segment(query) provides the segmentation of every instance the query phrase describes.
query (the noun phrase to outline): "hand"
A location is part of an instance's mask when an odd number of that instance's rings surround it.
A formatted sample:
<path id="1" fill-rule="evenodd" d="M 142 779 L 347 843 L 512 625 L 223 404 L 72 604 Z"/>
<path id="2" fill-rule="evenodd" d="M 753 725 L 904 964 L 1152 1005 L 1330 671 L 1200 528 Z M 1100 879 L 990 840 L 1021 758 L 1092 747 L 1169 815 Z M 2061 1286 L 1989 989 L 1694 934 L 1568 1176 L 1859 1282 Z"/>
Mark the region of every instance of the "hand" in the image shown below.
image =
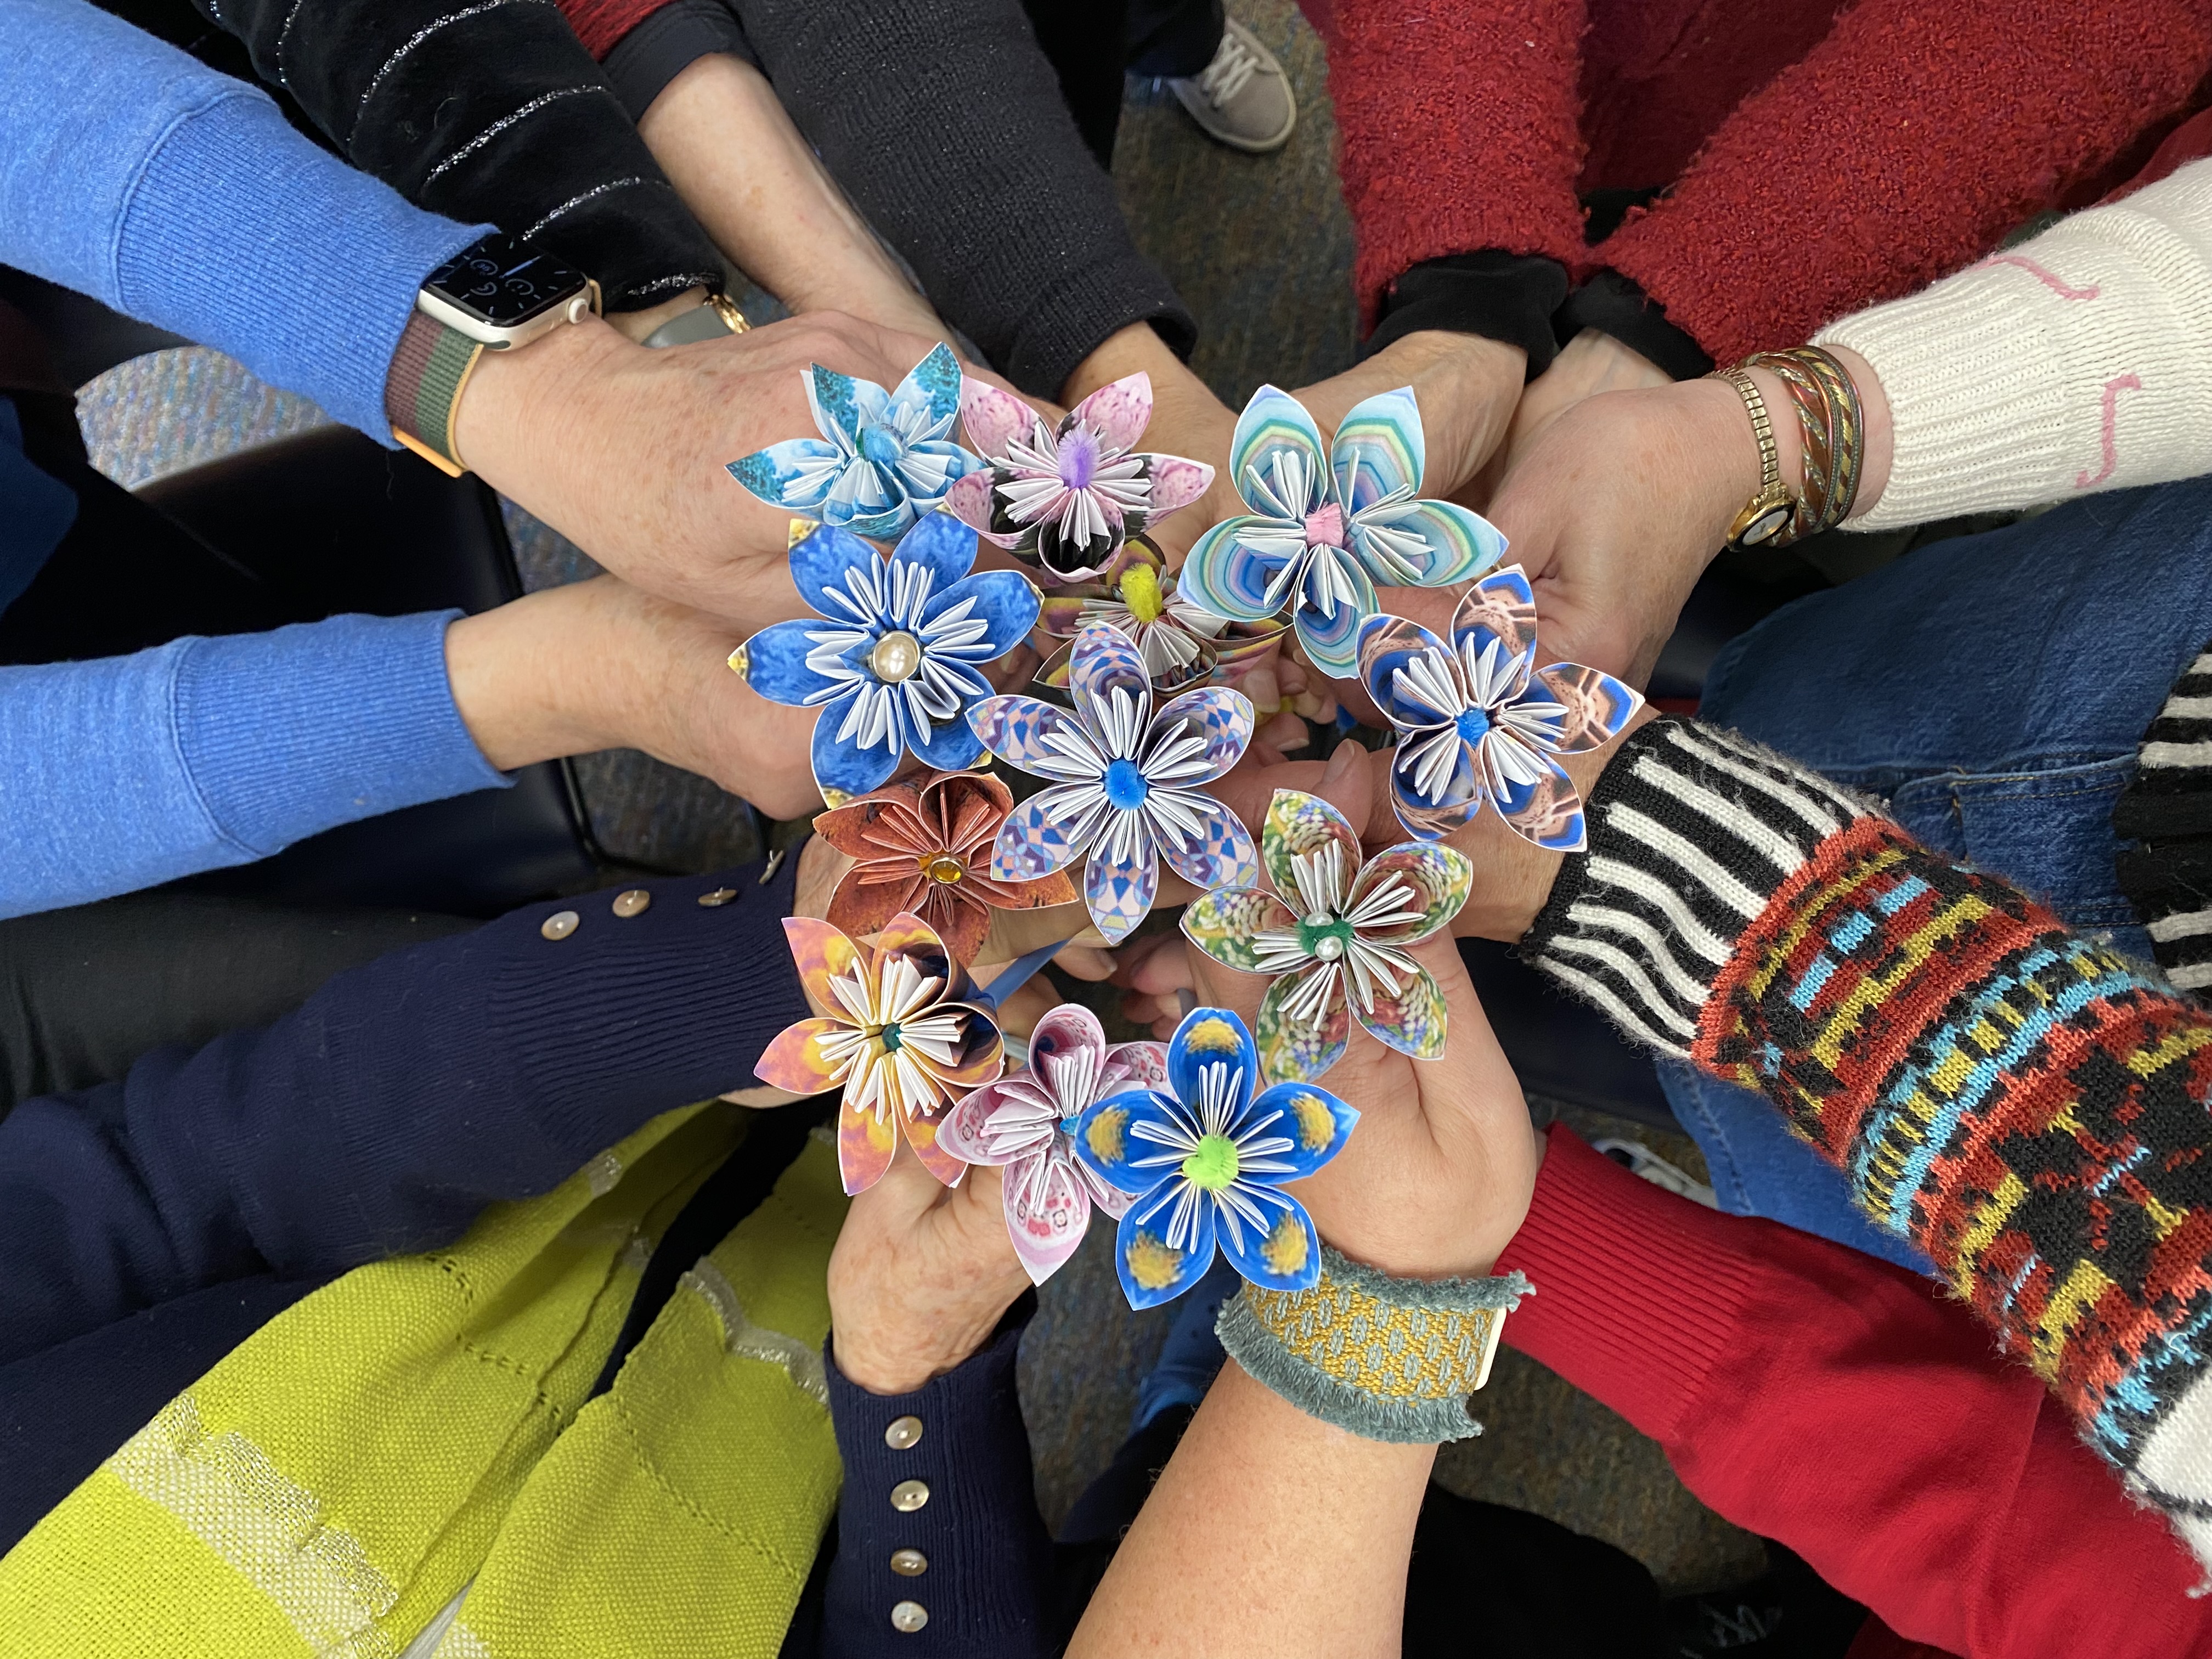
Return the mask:
<path id="1" fill-rule="evenodd" d="M 835 1362 L 846 1378 L 874 1395 L 903 1395 L 956 1368 L 981 1347 L 1030 1282 L 1006 1230 L 1000 1169 L 972 1167 L 957 1188 L 945 1188 L 902 1140 L 891 1167 L 878 1182 L 853 1199 L 830 1261 L 827 1278 Z"/>
<path id="2" fill-rule="evenodd" d="M 1657 366 L 1612 336 L 1594 329 L 1584 329 L 1561 350 L 1550 366 L 1527 385 L 1514 411 L 1508 438 L 1492 464 L 1500 477 L 1519 460 L 1558 416 L 1583 399 L 1608 391 L 1653 388 L 1672 385 L 1671 378 Z"/>
<path id="3" fill-rule="evenodd" d="M 1480 336 L 1423 330 L 1406 336 L 1350 369 L 1294 393 L 1322 428 L 1325 444 L 1352 406 L 1367 398 L 1402 386 L 1412 386 L 1419 406 L 1426 455 L 1421 492 L 1425 496 L 1457 499 L 1474 487 L 1494 450 L 1504 440 L 1522 392 L 1526 357 L 1522 349 Z"/>

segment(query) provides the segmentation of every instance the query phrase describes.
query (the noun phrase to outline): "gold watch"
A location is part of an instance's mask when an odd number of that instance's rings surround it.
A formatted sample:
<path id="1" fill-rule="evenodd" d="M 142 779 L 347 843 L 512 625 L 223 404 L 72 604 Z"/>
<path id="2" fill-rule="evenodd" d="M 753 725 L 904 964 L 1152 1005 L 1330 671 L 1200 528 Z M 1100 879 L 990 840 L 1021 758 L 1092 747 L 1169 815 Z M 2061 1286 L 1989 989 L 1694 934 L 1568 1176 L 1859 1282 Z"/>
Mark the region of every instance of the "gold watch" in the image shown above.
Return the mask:
<path id="1" fill-rule="evenodd" d="M 1729 384 L 1741 398 L 1751 422 L 1759 450 L 1761 470 L 1760 487 L 1738 513 L 1729 528 L 1726 545 L 1733 549 L 1786 544 L 1799 505 L 1783 481 L 1770 419 L 1761 394 L 1748 374 L 1738 367 L 1716 371 L 1713 377 Z"/>

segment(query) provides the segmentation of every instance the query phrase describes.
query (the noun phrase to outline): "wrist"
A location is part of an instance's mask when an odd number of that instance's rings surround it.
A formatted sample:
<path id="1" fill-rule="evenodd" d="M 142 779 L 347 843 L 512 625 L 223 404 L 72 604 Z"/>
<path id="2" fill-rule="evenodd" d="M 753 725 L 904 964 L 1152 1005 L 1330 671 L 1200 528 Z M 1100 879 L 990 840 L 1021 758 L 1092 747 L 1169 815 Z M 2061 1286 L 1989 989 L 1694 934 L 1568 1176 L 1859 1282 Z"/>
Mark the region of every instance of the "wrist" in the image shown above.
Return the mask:
<path id="1" fill-rule="evenodd" d="M 1000 1276 L 1002 1295 L 961 1316 L 932 1318 L 927 1330 L 899 1329 L 886 1341 L 872 1340 L 864 1323 L 850 1330 L 840 1328 L 832 1308 L 832 1359 L 843 1378 L 868 1394 L 882 1396 L 909 1395 L 964 1364 L 988 1344 L 1030 1283 L 1024 1273 Z"/>
<path id="2" fill-rule="evenodd" d="M 622 737 L 608 719 L 602 689 L 609 657 L 605 610 L 614 579 L 602 578 L 531 594 L 485 612 L 459 619 L 447 629 L 445 647 L 449 684 L 457 710 L 486 760 L 499 770 L 510 771 L 537 762 L 620 745 Z"/>
<path id="3" fill-rule="evenodd" d="M 708 292 L 704 287 L 693 287 L 659 304 L 641 309 L 605 313 L 605 321 L 626 339 L 641 344 L 670 320 L 706 304 Z"/>
<path id="4" fill-rule="evenodd" d="M 453 414 L 453 428 L 459 450 L 470 469 L 496 489 L 530 506 L 532 482 L 550 466 L 568 474 L 592 464 L 579 443 L 583 428 L 582 412 L 592 405 L 584 388 L 593 377 L 607 373 L 633 353 L 643 353 L 605 319 L 591 316 L 575 324 L 561 326 L 522 348 L 483 353 Z"/>

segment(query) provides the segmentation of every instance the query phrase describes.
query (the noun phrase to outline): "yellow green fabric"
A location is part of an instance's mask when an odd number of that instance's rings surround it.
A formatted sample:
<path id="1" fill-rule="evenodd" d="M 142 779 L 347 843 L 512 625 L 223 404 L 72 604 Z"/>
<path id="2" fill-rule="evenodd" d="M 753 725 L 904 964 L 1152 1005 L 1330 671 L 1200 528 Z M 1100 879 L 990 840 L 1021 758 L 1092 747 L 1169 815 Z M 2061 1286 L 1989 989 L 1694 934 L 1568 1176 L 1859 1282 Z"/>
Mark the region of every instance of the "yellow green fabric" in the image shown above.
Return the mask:
<path id="1" fill-rule="evenodd" d="M 166 1659 L 394 1659 L 459 1594 L 467 1592 L 436 1650 L 441 1659 L 775 1655 L 835 1502 L 840 1477 L 818 1355 L 828 1327 L 825 1266 L 845 1206 L 832 1150 L 811 1140 L 769 1198 L 684 1281 L 602 1397 L 585 1402 L 626 1314 L 653 1241 L 743 1134 L 744 1114 L 713 1103 L 663 1115 L 543 1198 L 492 1207 L 454 1247 L 359 1268 L 274 1318 L 171 1405 L 0 1559 L 0 1659 L 164 1655 Z"/>

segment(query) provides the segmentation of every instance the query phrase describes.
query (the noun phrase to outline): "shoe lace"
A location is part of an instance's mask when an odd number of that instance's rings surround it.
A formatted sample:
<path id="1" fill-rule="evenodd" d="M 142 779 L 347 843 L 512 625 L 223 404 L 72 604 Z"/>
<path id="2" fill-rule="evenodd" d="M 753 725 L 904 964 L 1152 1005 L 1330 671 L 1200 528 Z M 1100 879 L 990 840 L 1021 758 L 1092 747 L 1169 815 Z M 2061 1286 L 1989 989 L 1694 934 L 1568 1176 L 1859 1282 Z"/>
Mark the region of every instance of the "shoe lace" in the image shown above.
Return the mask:
<path id="1" fill-rule="evenodd" d="M 1199 86 L 1211 102 L 1219 107 L 1234 99 L 1261 66 L 1261 59 L 1232 32 L 1224 31 L 1221 44 L 1209 64 L 1198 78 Z"/>

